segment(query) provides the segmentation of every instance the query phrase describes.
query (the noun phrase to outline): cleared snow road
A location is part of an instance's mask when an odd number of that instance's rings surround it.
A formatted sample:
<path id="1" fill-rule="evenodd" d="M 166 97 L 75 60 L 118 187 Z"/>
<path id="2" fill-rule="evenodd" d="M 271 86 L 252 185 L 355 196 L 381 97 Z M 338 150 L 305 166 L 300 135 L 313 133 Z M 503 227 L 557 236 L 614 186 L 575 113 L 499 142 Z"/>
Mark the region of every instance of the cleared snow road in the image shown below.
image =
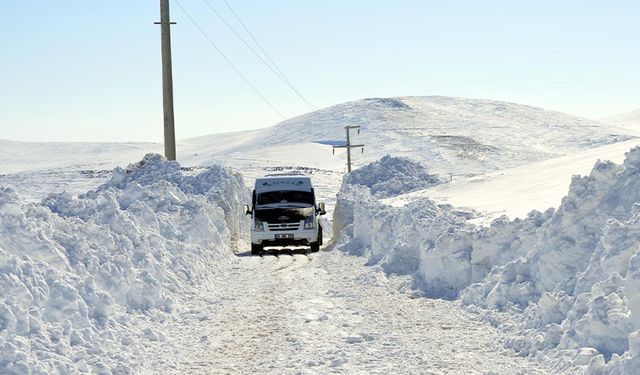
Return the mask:
<path id="1" fill-rule="evenodd" d="M 552 372 L 529 359 L 516 356 L 501 346 L 502 335 L 494 328 L 479 322 L 471 315 L 463 311 L 456 302 L 416 298 L 407 279 L 396 277 L 389 278 L 375 268 L 364 267 L 362 258 L 352 257 L 335 250 L 306 255 L 302 254 L 257 257 L 243 256 L 236 258 L 231 267 L 209 285 L 203 285 L 198 295 L 184 296 L 186 310 L 179 313 L 176 320 L 166 321 L 161 330 L 166 337 L 141 343 L 131 349 L 139 351 L 140 373 L 189 373 L 193 374 L 220 373 L 417 373 L 450 374 L 492 373 L 507 374 L 544 374 Z"/>

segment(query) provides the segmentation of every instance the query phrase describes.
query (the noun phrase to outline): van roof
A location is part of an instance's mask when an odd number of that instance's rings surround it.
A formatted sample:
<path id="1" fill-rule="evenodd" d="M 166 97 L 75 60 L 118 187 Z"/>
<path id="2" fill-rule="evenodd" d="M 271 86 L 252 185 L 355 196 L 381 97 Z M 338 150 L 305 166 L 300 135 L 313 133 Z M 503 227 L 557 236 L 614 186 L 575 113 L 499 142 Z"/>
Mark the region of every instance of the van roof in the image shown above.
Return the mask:
<path id="1" fill-rule="evenodd" d="M 258 192 L 271 191 L 290 190 L 311 191 L 312 187 L 311 180 L 308 176 L 298 176 L 285 175 L 281 176 L 266 176 L 261 178 L 257 178 L 255 184 L 255 190 Z"/>

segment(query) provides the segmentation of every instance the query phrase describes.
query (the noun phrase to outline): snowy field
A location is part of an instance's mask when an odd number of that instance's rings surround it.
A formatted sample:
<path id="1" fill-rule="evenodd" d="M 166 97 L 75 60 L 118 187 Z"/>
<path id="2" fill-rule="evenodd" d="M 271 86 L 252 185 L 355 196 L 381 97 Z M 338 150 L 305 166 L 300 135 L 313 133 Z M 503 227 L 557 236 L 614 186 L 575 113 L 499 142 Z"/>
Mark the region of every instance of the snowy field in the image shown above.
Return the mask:
<path id="1" fill-rule="evenodd" d="M 446 184 L 441 184 L 425 189 L 416 189 L 408 193 L 391 197 L 383 202 L 397 207 L 409 204 L 416 199 L 428 197 L 441 203 L 448 203 L 460 208 L 467 208 L 479 212 L 479 217 L 473 221 L 487 225 L 504 214 L 512 218 L 525 218 L 531 210 L 544 211 L 549 208 L 558 206 L 565 195 L 573 175 L 587 175 L 598 160 L 607 160 L 619 163 L 623 162 L 625 153 L 633 147 L 640 145 L 639 140 L 630 140 L 574 153 L 569 155 L 527 165 L 498 171 L 479 176 L 457 178 Z"/>
<path id="2" fill-rule="evenodd" d="M 640 157 L 633 123 L 612 125 L 512 103 L 440 97 L 364 99 L 313 112 L 266 129 L 185 140 L 178 142 L 179 164 L 148 153 L 162 150 L 159 144 L 0 143 L 0 373 L 176 373 L 319 373 L 554 374 L 558 373 L 631 374 L 640 366 L 640 235 L 638 214 Z M 248 219 L 240 213 L 254 178 L 269 172 L 296 170 L 311 175 L 319 200 L 327 203 L 327 237 L 334 239 L 318 253 L 284 251 L 251 258 L 248 247 Z M 359 168 L 343 180 L 344 154 L 331 150 L 344 136 L 344 125 L 361 124 L 363 132 L 353 138 L 366 144 L 365 153 L 353 155 Z"/>

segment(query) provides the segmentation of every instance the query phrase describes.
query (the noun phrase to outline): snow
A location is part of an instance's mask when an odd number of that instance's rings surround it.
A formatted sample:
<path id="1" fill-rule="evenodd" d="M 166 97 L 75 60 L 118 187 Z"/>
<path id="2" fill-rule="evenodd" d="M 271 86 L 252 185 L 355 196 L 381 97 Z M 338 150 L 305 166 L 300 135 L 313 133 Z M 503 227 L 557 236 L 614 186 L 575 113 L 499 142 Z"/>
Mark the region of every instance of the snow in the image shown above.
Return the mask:
<path id="1" fill-rule="evenodd" d="M 621 114 L 601 119 L 599 121 L 606 123 L 619 126 L 634 132 L 637 134 L 640 134 L 640 108 L 632 111 Z"/>
<path id="2" fill-rule="evenodd" d="M 118 165 L 125 165 L 135 160 L 139 160 L 148 152 L 160 152 L 163 146 L 155 143 L 67 143 L 61 142 L 55 143 L 51 142 L 47 143 L 20 142 L 10 141 L 0 139 L 0 171 L 4 174 L 11 174 L 28 171 L 38 171 L 49 172 L 54 169 L 72 167 L 76 169 L 111 169 Z"/>
<path id="3" fill-rule="evenodd" d="M 314 373 L 424 372 L 429 373 L 549 373 L 632 374 L 640 365 L 640 241 L 637 175 L 640 151 L 628 153 L 624 166 L 602 161 L 590 172 L 598 158 L 623 162 L 623 153 L 638 143 L 630 129 L 513 103 L 433 96 L 364 99 L 334 106 L 286 121 L 270 128 L 178 141 L 179 164 L 146 152 L 161 152 L 159 144 L 0 143 L 0 373 L 205 373 L 209 372 Z M 337 236 L 321 252 L 287 251 L 251 258 L 246 242 L 248 219 L 240 213 L 242 204 L 250 202 L 247 186 L 259 175 L 297 170 L 311 176 L 319 201 L 325 201 Z M 353 142 L 365 143 L 365 154 L 353 154 L 357 169 L 344 180 L 344 151 L 332 155 L 332 146 L 344 143 L 344 125 L 362 125 L 362 134 L 351 133 Z M 572 175 L 589 173 L 589 177 L 571 179 Z M 326 226 L 325 238 L 331 238 L 331 225 Z"/>
<path id="4" fill-rule="evenodd" d="M 467 220 L 474 214 L 456 211 L 449 205 L 438 205 L 427 198 L 415 199 L 410 204 L 391 206 L 372 196 L 369 187 L 344 183 L 338 196 L 335 225 L 344 251 L 365 256 L 369 265 L 375 265 L 390 274 L 409 275 L 414 278 L 416 286 L 428 296 L 459 300 L 471 311 L 475 311 L 514 335 L 506 344 L 519 353 L 553 363 L 554 370 L 563 371 L 575 366 L 591 373 L 633 373 L 640 363 L 636 345 L 640 324 L 638 296 L 640 292 L 640 192 L 640 147 L 626 153 L 623 165 L 598 161 L 588 176 L 573 178 L 567 195 L 556 210 L 551 209 L 543 213 L 533 211 L 525 218 L 511 221 L 505 217 L 494 220 L 489 227 L 478 227 Z"/>
<path id="5" fill-rule="evenodd" d="M 551 159 L 630 139 L 639 133 L 625 128 L 525 105 L 497 101 L 436 96 L 417 97 L 371 98 L 340 104 L 284 121 L 272 127 L 249 131 L 212 135 L 177 141 L 178 162 L 187 167 L 205 167 L 216 164 L 237 168 L 243 171 L 271 166 L 309 167 L 337 173 L 346 171 L 344 149 L 338 149 L 333 156 L 332 145 L 345 143 L 345 125 L 362 125 L 360 134 L 352 133 L 352 142 L 365 144 L 364 154 L 354 153 L 353 163 L 357 167 L 376 161 L 386 155 L 409 158 L 420 163 L 443 180 L 471 175 L 478 176 L 491 172 Z M 112 169 L 139 160 L 148 152 L 162 152 L 162 145 L 149 143 L 29 143 L 0 140 L 0 184 L 13 187 L 23 199 L 36 203 L 57 187 L 64 186 L 70 194 L 78 194 L 102 184 Z"/>
<path id="6" fill-rule="evenodd" d="M 557 207 L 566 193 L 569 184 L 573 175 L 587 175 L 598 160 L 608 160 L 618 163 L 623 162 L 625 152 L 631 148 L 640 144 L 636 139 L 599 147 L 544 161 L 472 177 L 454 177 L 453 181 L 421 190 L 388 198 L 383 203 L 398 207 L 410 204 L 413 200 L 427 197 L 439 203 L 445 203 L 479 212 L 479 217 L 473 222 L 488 225 L 494 220 L 504 215 L 514 218 L 525 218 L 532 209 L 543 211 L 551 207 Z"/>
<path id="7" fill-rule="evenodd" d="M 248 198 L 248 192 L 240 176 L 215 166 L 195 176 L 184 176 L 177 163 L 168 162 L 158 155 L 149 154 L 139 163 L 124 170 L 116 169 L 108 182 L 97 189 L 75 198 L 67 193 L 51 194 L 41 203 L 23 204 L 11 188 L 0 189 L 0 257 L 1 271 L 0 338 L 0 373 L 103 372 L 128 373 L 131 369 L 126 347 L 138 336 L 148 340 L 163 340 L 163 334 L 152 329 L 140 330 L 137 316 L 156 310 L 170 312 L 175 308 L 175 300 L 184 290 L 206 281 L 216 270 L 211 265 L 229 261 L 232 242 L 231 228 L 246 229 L 246 225 L 239 220 L 239 202 Z"/>
<path id="8" fill-rule="evenodd" d="M 248 192 L 240 175 L 218 166 L 195 171 L 187 170 L 152 153 L 138 163 L 114 170 L 104 184 L 77 197 L 67 193 L 51 194 L 40 203 L 24 203 L 10 188 L 3 188 L 0 199 L 0 243 L 2 286 L 0 353 L 1 373 L 156 373 L 160 370 L 171 373 L 238 372 L 410 372 L 420 369 L 428 372 L 547 373 L 552 371 L 544 365 L 519 356 L 502 345 L 509 337 L 459 308 L 455 302 L 421 298 L 412 287 L 410 279 L 386 275 L 382 269 L 363 267 L 359 258 L 332 251 L 252 257 L 246 251 L 233 256 L 234 233 L 246 233 L 249 220 L 240 220 L 240 203 L 248 201 Z"/>
<path id="9" fill-rule="evenodd" d="M 448 176 L 450 172 L 456 175 L 481 174 L 491 171 L 523 165 L 629 139 L 629 130 L 615 126 L 547 110 L 513 103 L 486 100 L 432 96 L 419 97 L 371 98 L 344 103 L 284 121 L 271 128 L 253 134 L 240 146 L 224 149 L 224 158 L 242 158 L 247 151 L 255 155 L 256 151 L 268 147 L 276 147 L 284 152 L 294 145 L 316 143 L 322 145 L 326 151 L 313 154 L 315 158 L 334 164 L 330 145 L 344 143 L 345 125 L 361 125 L 361 134 L 352 133 L 352 142 L 365 144 L 365 153 L 353 155 L 356 166 L 368 164 L 387 155 L 408 157 L 426 166 L 435 173 Z M 336 152 L 336 158 L 344 163 L 344 151 Z M 211 153 L 213 160 L 220 157 Z"/>
<path id="10" fill-rule="evenodd" d="M 368 186 L 372 194 L 378 198 L 396 195 L 442 183 L 436 175 L 430 175 L 425 167 L 408 159 L 395 157 L 387 155 L 378 162 L 371 163 L 350 173 L 346 178 L 348 183 L 353 184 Z"/>
<path id="11" fill-rule="evenodd" d="M 322 251 L 318 253 L 257 257 L 241 256 L 225 271 L 224 282 L 237 287 L 225 288 L 216 283 L 188 296 L 190 309 L 174 320 L 167 320 L 163 325 L 168 341 L 145 343 L 139 346 L 146 364 L 144 373 L 151 373 L 160 368 L 172 373 L 292 373 L 314 374 L 333 373 L 514 373 L 549 374 L 552 369 L 517 355 L 502 346 L 506 336 L 486 324 L 479 324 L 474 315 L 461 310 L 455 302 L 421 298 L 413 293 L 409 279 L 386 275 L 381 270 L 363 266 L 360 258 L 345 255 L 336 251 Z"/>

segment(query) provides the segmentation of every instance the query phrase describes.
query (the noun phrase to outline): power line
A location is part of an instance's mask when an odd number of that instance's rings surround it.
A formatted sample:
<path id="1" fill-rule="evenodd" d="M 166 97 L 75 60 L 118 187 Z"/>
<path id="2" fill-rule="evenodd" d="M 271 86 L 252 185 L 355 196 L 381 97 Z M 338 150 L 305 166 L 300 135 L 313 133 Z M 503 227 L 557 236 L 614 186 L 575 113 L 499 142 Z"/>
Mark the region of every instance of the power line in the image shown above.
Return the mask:
<path id="1" fill-rule="evenodd" d="M 227 22 L 223 20 L 223 21 L 253 53 L 257 56 L 273 71 L 275 67 L 275 71 L 273 72 L 277 75 L 305 102 L 310 109 L 315 110 L 315 106 L 306 99 L 293 85 L 279 68 L 278 66 L 257 40 L 253 34 L 235 11 L 228 2 L 227 0 L 223 0 L 236 19 L 242 26 L 246 32 L 271 64 L 272 65 L 267 64 L 238 34 L 234 29 L 229 26 Z M 209 3 L 208 0 L 205 0 L 219 17 L 222 18 Z"/>
<path id="2" fill-rule="evenodd" d="M 179 7 L 191 22 L 207 40 L 210 44 L 224 59 L 231 67 L 254 91 L 263 101 L 267 104 L 280 116 L 284 119 L 286 118 L 257 88 L 231 61 L 221 50 L 216 44 L 200 26 L 186 10 L 182 5 L 179 0 L 174 0 Z"/>
<path id="3" fill-rule="evenodd" d="M 240 41 L 273 73 L 287 86 L 312 110 L 316 109 L 293 85 L 286 77 L 264 50 L 256 41 L 256 43 L 261 50 L 270 62 L 269 63 L 252 47 L 245 40 L 226 20 L 215 8 L 208 0 L 204 0 L 210 9 Z M 255 42 L 255 39 L 233 10 L 227 2 L 227 4 L 239 21 Z"/>

